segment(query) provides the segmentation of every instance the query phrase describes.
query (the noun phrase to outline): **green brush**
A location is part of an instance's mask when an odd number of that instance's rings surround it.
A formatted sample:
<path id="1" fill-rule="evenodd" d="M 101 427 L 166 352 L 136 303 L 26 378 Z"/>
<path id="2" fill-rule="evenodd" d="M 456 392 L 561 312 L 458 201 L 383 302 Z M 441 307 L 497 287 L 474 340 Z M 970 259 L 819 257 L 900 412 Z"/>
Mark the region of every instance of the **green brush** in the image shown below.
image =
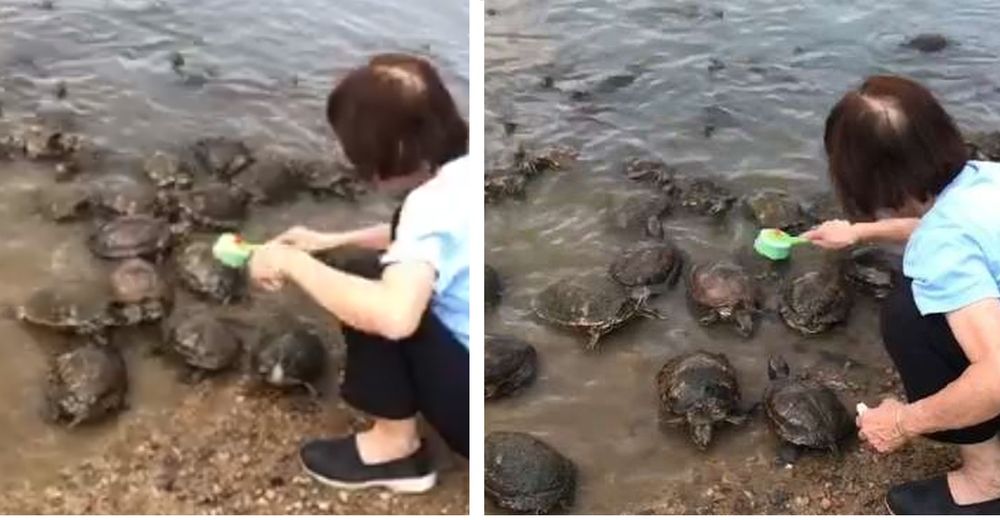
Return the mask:
<path id="1" fill-rule="evenodd" d="M 233 268 L 241 268 L 245 266 L 253 252 L 259 245 L 247 243 L 240 236 L 233 233 L 223 233 L 217 240 L 213 246 L 212 252 L 214 256 L 218 261 L 227 266 Z"/>
<path id="2" fill-rule="evenodd" d="M 771 260 L 777 261 L 786 259 L 791 255 L 791 246 L 807 243 L 810 241 L 800 236 L 792 236 L 779 229 L 762 229 L 758 235 L 754 242 L 754 249 L 761 255 Z"/>

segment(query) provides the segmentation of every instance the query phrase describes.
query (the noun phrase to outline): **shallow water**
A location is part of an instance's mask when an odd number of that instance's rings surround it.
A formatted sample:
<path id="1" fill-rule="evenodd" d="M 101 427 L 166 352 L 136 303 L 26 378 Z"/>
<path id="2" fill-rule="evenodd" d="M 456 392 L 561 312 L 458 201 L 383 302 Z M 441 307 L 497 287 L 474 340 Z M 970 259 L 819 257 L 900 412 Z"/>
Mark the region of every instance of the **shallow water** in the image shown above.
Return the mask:
<path id="1" fill-rule="evenodd" d="M 487 331 L 519 335 L 539 348 L 540 379 L 520 396 L 487 405 L 487 430 L 518 430 L 537 434 L 571 457 L 581 469 L 576 513 L 636 511 L 653 502 L 670 481 L 699 481 L 715 479 L 750 457 L 773 457 L 775 445 L 762 420 L 720 432 L 708 453 L 698 453 L 681 431 L 660 432 L 656 423 L 654 377 L 665 359 L 696 347 L 726 353 L 739 373 L 746 407 L 758 400 L 766 383 L 766 357 L 781 352 L 795 369 L 837 373 L 860 384 L 877 378 L 888 362 L 877 335 L 877 304 L 869 298 L 859 297 L 847 325 L 819 337 L 801 338 L 774 318 L 765 318 L 752 341 L 742 340 L 723 327 L 706 329 L 697 325 L 686 308 L 682 285 L 654 302 L 668 316 L 664 322 L 641 320 L 602 340 L 602 353 L 583 354 L 584 337 L 542 325 L 531 316 L 530 300 L 539 289 L 562 275 L 603 270 L 629 239 L 609 233 L 604 223 L 609 206 L 646 189 L 621 177 L 622 165 L 628 157 L 660 159 L 690 175 L 717 178 L 743 193 L 758 187 L 781 187 L 800 197 L 827 191 L 822 153 L 822 125 L 827 112 L 841 93 L 869 74 L 889 72 L 913 76 L 934 89 L 963 128 L 1000 129 L 1000 35 L 993 29 L 991 2 L 965 2 L 960 9 L 935 2 L 786 1 L 687 2 L 570 0 L 539 2 L 511 0 L 489 2 L 498 14 L 486 19 L 487 164 L 501 167 L 520 141 L 530 148 L 566 143 L 581 149 L 579 163 L 565 171 L 545 175 L 529 186 L 525 201 L 508 201 L 486 210 L 487 258 L 505 276 L 506 292 L 499 310 L 487 317 Z M 756 230 L 738 211 L 722 224 L 695 217 L 674 217 L 667 222 L 668 234 L 697 261 L 723 257 L 750 243 Z M 954 41 L 943 53 L 925 54 L 899 47 L 907 36 L 940 31 Z M 801 271 L 821 261 L 816 252 L 801 248 L 794 253 L 793 268 Z M 504 123 L 516 123 L 514 135 L 505 135 Z M 849 358 L 857 368 L 843 372 L 840 367 Z M 545 76 L 552 76 L 554 89 L 542 86 Z M 572 91 L 590 93 L 574 101 Z M 706 122 L 716 129 L 706 138 Z"/>
<path id="2" fill-rule="evenodd" d="M 468 10 L 460 3 L 352 0 L 337 2 L 289 0 L 269 2 L 203 1 L 56 0 L 51 11 L 29 1 L 4 2 L 0 9 L 0 126 L 42 113 L 72 117 L 79 132 L 123 157 L 127 166 L 90 177 L 133 177 L 140 172 L 129 162 L 157 147 L 188 143 L 199 137 L 218 134 L 243 138 L 255 149 L 264 148 L 322 158 L 335 150 L 324 116 L 325 97 L 334 77 L 376 52 L 401 51 L 427 55 L 438 65 L 464 113 L 468 97 Z M 143 355 L 149 334 L 124 339 L 132 389 L 129 410 L 116 421 L 70 432 L 44 424 L 37 413 L 46 357 L 61 348 L 62 340 L 5 320 L 0 323 L 0 395 L 5 396 L 0 418 L 0 465 L 4 470 L 0 480 L 32 481 L 100 450 L 130 421 L 167 420 L 186 390 L 164 361 Z M 46 166 L 18 162 L 0 164 L 0 302 L 19 302 L 37 286 L 55 278 L 101 276 L 109 267 L 93 259 L 83 243 L 87 224 L 52 225 L 33 213 L 32 195 L 55 184 L 53 171 Z M 294 203 L 255 212 L 245 227 L 249 235 L 262 237 L 297 223 L 342 230 L 386 219 L 394 203 L 369 194 L 355 205 L 333 198 L 319 203 L 306 197 Z M 186 57 L 184 77 L 171 70 L 170 57 L 177 50 Z M 69 95 L 62 101 L 53 95 L 59 82 L 65 83 Z M 303 313 L 315 311 L 300 303 Z"/>

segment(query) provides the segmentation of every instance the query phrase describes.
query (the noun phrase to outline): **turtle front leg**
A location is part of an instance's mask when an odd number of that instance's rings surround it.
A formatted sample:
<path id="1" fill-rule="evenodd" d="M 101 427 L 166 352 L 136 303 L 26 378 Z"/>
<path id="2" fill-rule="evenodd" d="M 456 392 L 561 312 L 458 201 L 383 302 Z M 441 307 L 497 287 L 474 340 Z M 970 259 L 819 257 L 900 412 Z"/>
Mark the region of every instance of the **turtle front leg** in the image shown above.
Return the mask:
<path id="1" fill-rule="evenodd" d="M 605 332 L 599 328 L 593 328 L 589 330 L 589 335 L 590 337 L 588 343 L 585 348 L 588 351 L 594 351 L 598 350 L 598 343 Z"/>
<path id="2" fill-rule="evenodd" d="M 782 442 L 778 449 L 776 464 L 780 466 L 785 466 L 794 464 L 801 456 L 802 452 L 802 448 L 790 442 Z"/>

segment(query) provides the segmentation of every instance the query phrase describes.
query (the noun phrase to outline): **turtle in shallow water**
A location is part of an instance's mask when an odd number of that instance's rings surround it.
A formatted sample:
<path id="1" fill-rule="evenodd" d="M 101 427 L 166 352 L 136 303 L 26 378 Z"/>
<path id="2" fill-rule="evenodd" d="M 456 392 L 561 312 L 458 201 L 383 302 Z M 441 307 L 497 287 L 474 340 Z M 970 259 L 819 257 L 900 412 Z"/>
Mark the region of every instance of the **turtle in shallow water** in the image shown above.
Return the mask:
<path id="1" fill-rule="evenodd" d="M 247 215 L 248 194 L 239 188 L 216 182 L 212 182 L 188 191 L 178 192 L 175 196 L 175 203 L 179 213 L 180 220 L 201 228 L 217 231 L 235 231 L 241 226 Z"/>
<path id="2" fill-rule="evenodd" d="M 780 462 L 791 463 L 797 458 L 800 447 L 829 450 L 835 453 L 839 452 L 839 443 L 850 436 L 855 430 L 854 421 L 847 409 L 831 389 L 818 382 L 808 379 L 791 377 L 788 363 L 780 356 L 772 356 L 768 362 L 768 374 L 770 381 L 764 397 L 764 408 L 774 430 L 783 443 L 779 458 Z"/>
<path id="3" fill-rule="evenodd" d="M 206 173 L 222 181 L 228 181 L 250 165 L 254 161 L 250 151 L 243 141 L 224 137 L 211 137 L 198 140 L 192 147 L 193 156 L 198 166 Z"/>
<path id="4" fill-rule="evenodd" d="M 639 237 L 662 238 L 664 235 L 663 222 L 671 212 L 671 202 L 668 195 L 660 193 L 641 193 L 629 197 L 610 213 L 610 225 L 614 230 L 623 232 Z"/>
<path id="5" fill-rule="evenodd" d="M 484 438 L 485 449 L 484 486 L 486 495 L 500 508 L 514 513 L 531 514 L 545 514 L 570 510 L 575 500 L 577 473 L 574 463 L 545 442 L 529 434 L 517 432 L 491 432 Z"/>
<path id="6" fill-rule="evenodd" d="M 595 350 L 602 336 L 622 326 L 635 317 L 642 316 L 662 318 L 656 311 L 646 306 L 649 290 L 629 291 L 606 276 L 598 275 L 582 275 L 563 278 L 549 285 L 537 294 L 532 303 L 535 314 L 543 320 L 560 326 L 583 330 L 589 334 L 590 340 L 586 346 L 586 350 Z"/>
<path id="7" fill-rule="evenodd" d="M 76 221 L 88 216 L 92 207 L 90 190 L 83 186 L 75 184 L 57 184 L 51 188 L 43 190 L 37 193 L 37 208 L 39 213 L 48 220 L 56 222 L 65 222 Z"/>
<path id="8" fill-rule="evenodd" d="M 253 373 L 267 384 L 280 388 L 303 387 L 315 398 L 319 395 L 314 385 L 324 375 L 328 360 L 328 351 L 322 339 L 313 332 L 300 326 L 291 330 L 265 336 L 255 350 L 252 360 Z"/>
<path id="9" fill-rule="evenodd" d="M 752 336 L 754 329 L 754 315 L 757 310 L 757 290 L 747 272 L 741 267 L 727 261 L 717 261 L 693 266 L 687 278 L 687 290 L 689 299 L 696 318 L 701 325 L 707 326 L 719 322 L 732 322 L 740 334 L 745 337 Z"/>
<path id="10" fill-rule="evenodd" d="M 770 189 L 762 189 L 746 197 L 744 202 L 751 217 L 761 228 L 777 228 L 792 234 L 797 234 L 807 230 L 814 222 L 806 212 L 801 203 L 782 190 Z"/>
<path id="11" fill-rule="evenodd" d="M 726 215 L 734 204 L 737 198 L 733 193 L 713 180 L 701 178 L 687 180 L 679 185 L 677 192 L 678 205 L 686 211 L 698 215 L 720 218 Z"/>
<path id="12" fill-rule="evenodd" d="M 577 152 L 569 147 L 557 146 L 550 147 L 538 152 L 530 152 L 522 146 L 519 146 L 513 157 L 512 163 L 496 172 L 491 172 L 486 175 L 484 191 L 486 203 L 494 203 L 504 199 L 513 197 L 520 198 L 524 195 L 528 182 L 544 172 L 560 170 L 570 166 L 576 157 Z"/>
<path id="13" fill-rule="evenodd" d="M 112 318 L 117 325 L 125 326 L 160 320 L 168 313 L 172 302 L 169 290 L 154 266 L 144 260 L 133 258 L 120 263 L 111 273 L 110 278 L 112 297 L 110 312 Z"/>
<path id="14" fill-rule="evenodd" d="M 110 295 L 105 285 L 87 281 L 72 280 L 63 281 L 35 290 L 24 303 L 16 308 L 15 315 L 21 321 L 55 330 L 83 335 L 98 335 L 111 324 L 109 312 Z"/>
<path id="15" fill-rule="evenodd" d="M 250 202 L 262 204 L 272 204 L 285 201 L 292 198 L 305 188 L 300 175 L 285 161 L 275 157 L 266 156 L 256 161 L 232 179 L 232 184 L 246 193 Z"/>
<path id="16" fill-rule="evenodd" d="M 676 179 L 678 172 L 677 168 L 669 165 L 659 160 L 633 158 L 626 161 L 623 171 L 626 178 L 633 180 L 651 184 L 665 189 L 669 192 L 675 187 Z"/>
<path id="17" fill-rule="evenodd" d="M 191 186 L 194 179 L 189 165 L 176 155 L 165 151 L 156 151 L 144 161 L 143 170 L 147 177 L 159 188 L 176 188 L 185 189 Z"/>
<path id="18" fill-rule="evenodd" d="M 685 255 L 673 242 L 642 242 L 623 251 L 614 259 L 609 268 L 609 275 L 616 281 L 627 287 L 646 287 L 650 289 L 652 294 L 657 294 L 673 287 L 680 275 L 684 262 Z"/>
<path id="19" fill-rule="evenodd" d="M 166 221 L 152 216 L 144 215 L 132 215 L 119 217 L 99 225 L 89 238 L 88 245 L 91 251 L 98 257 L 108 259 L 121 259 L 137 257 L 149 257 L 158 258 L 170 248 L 173 238 L 170 226 Z"/>
<path id="20" fill-rule="evenodd" d="M 241 271 L 224 265 L 215 258 L 212 252 L 212 244 L 204 241 L 195 241 L 186 245 L 175 254 L 174 264 L 181 284 L 187 289 L 197 295 L 221 303 L 228 303 L 241 296 L 244 284 L 244 276 Z"/>
<path id="21" fill-rule="evenodd" d="M 991 161 L 1000 161 L 1000 131 L 994 131 L 990 132 L 970 132 L 965 135 L 966 145 L 969 151 L 969 157 L 974 160 Z"/>
<path id="22" fill-rule="evenodd" d="M 925 53 L 931 53 L 938 52 L 946 48 L 950 42 L 945 36 L 937 33 L 923 33 L 909 39 L 902 44 L 903 47 L 919 51 Z"/>
<path id="23" fill-rule="evenodd" d="M 848 316 L 853 303 L 852 297 L 838 272 L 830 269 L 810 271 L 787 282 L 782 289 L 779 305 L 779 312 L 782 319 L 789 327 L 805 335 L 814 335 L 827 331 L 835 325 L 844 322 Z"/>
<path id="24" fill-rule="evenodd" d="M 243 339 L 237 334 L 232 325 L 224 321 L 209 310 L 195 306 L 177 310 L 169 317 L 164 326 L 164 348 L 179 359 L 193 371 L 190 375 L 196 379 L 206 373 L 224 371 L 235 364 L 243 350 Z"/>
<path id="25" fill-rule="evenodd" d="M 686 425 L 692 440 L 699 449 L 705 450 L 711 442 L 714 426 L 721 423 L 742 424 L 746 417 L 738 412 L 741 396 L 734 368 L 724 355 L 700 351 L 677 356 L 667 361 L 658 373 L 655 382 L 659 398 L 660 416 L 665 424 Z"/>
<path id="26" fill-rule="evenodd" d="M 861 291 L 871 295 L 878 299 L 883 299 L 891 292 L 897 279 L 902 273 L 902 258 L 897 254 L 891 253 L 877 246 L 861 246 L 850 251 L 845 260 L 842 268 L 844 277 Z"/>
<path id="27" fill-rule="evenodd" d="M 489 400 L 509 396 L 528 385 L 535 379 L 537 371 L 537 351 L 531 344 L 514 337 L 506 336 L 487 335 L 485 339 L 484 363 L 485 367 L 484 377 L 485 393 L 485 399 Z"/>
<path id="28" fill-rule="evenodd" d="M 126 397 L 128 385 L 125 363 L 117 349 L 88 343 L 77 347 L 54 358 L 49 369 L 45 393 L 46 417 L 53 422 L 65 422 L 71 428 L 83 423 L 96 421 L 122 409 L 126 406 Z"/>
<path id="29" fill-rule="evenodd" d="M 498 271 L 487 263 L 484 267 L 484 281 L 485 309 L 491 309 L 499 305 L 503 290 L 503 284 Z"/>
<path id="30" fill-rule="evenodd" d="M 143 215 L 154 216 L 160 214 L 162 209 L 160 194 L 155 187 L 147 183 L 137 182 L 131 179 L 119 178 L 114 178 L 101 183 L 94 191 L 91 201 L 96 213 L 106 218 L 113 218 L 121 216 Z"/>
<path id="31" fill-rule="evenodd" d="M 25 155 L 28 159 L 39 160 L 61 160 L 66 159 L 78 151 L 81 146 L 81 140 L 79 136 L 64 131 L 61 125 L 33 124 L 26 128 L 21 138 Z"/>
<path id="32" fill-rule="evenodd" d="M 487 204 L 492 204 L 508 198 L 523 198 L 527 184 L 529 178 L 515 171 L 504 171 L 500 172 L 491 172 L 486 175 L 484 185 L 484 199 Z"/>
<path id="33" fill-rule="evenodd" d="M 351 201 L 355 200 L 366 191 L 364 185 L 353 176 L 346 167 L 332 161 L 308 159 L 293 159 L 288 162 L 288 169 L 294 176 L 299 187 L 309 191 L 313 195 L 320 198 L 332 196 Z"/>

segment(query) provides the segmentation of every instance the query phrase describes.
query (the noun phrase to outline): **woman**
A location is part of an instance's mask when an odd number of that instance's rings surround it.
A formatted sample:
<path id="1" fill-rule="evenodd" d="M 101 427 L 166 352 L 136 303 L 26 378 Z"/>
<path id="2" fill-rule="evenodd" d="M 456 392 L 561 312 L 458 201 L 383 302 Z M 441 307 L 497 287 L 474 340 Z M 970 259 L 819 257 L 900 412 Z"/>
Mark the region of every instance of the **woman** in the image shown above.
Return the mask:
<path id="1" fill-rule="evenodd" d="M 423 492 L 433 487 L 436 477 L 418 433 L 416 415 L 421 413 L 455 452 L 467 457 L 469 437 L 469 359 L 468 346 L 469 220 L 474 206 L 473 169 L 467 158 L 468 128 L 436 71 L 426 60 L 406 55 L 381 55 L 343 77 L 328 98 L 327 118 L 357 175 L 391 191 L 410 191 L 392 223 L 344 233 L 323 233 L 296 226 L 254 252 L 249 265 L 250 277 L 266 289 L 277 290 L 286 282 L 295 283 L 341 322 L 348 351 L 341 397 L 374 418 L 373 428 L 345 438 L 306 441 L 299 453 L 305 470 L 324 484 L 351 489 L 380 486 L 399 492 Z M 365 268 L 354 274 L 331 268 L 311 257 L 310 252 L 350 245 L 385 251 L 375 272 Z"/>
<path id="2" fill-rule="evenodd" d="M 832 182 L 847 212 L 867 220 L 883 214 L 888 218 L 854 224 L 839 220 L 826 222 L 804 235 L 815 244 L 833 250 L 876 239 L 906 244 L 903 276 L 883 305 L 881 328 L 884 344 L 901 375 L 909 403 L 888 399 L 858 416 L 859 435 L 881 453 L 896 450 L 918 435 L 959 446 L 963 466 L 949 474 L 895 486 L 887 493 L 887 506 L 895 514 L 1000 514 L 1000 326 L 1000 163 L 971 161 L 956 124 L 928 90 L 913 81 L 895 76 L 873 76 L 842 98 L 827 117 L 824 140 Z"/>

